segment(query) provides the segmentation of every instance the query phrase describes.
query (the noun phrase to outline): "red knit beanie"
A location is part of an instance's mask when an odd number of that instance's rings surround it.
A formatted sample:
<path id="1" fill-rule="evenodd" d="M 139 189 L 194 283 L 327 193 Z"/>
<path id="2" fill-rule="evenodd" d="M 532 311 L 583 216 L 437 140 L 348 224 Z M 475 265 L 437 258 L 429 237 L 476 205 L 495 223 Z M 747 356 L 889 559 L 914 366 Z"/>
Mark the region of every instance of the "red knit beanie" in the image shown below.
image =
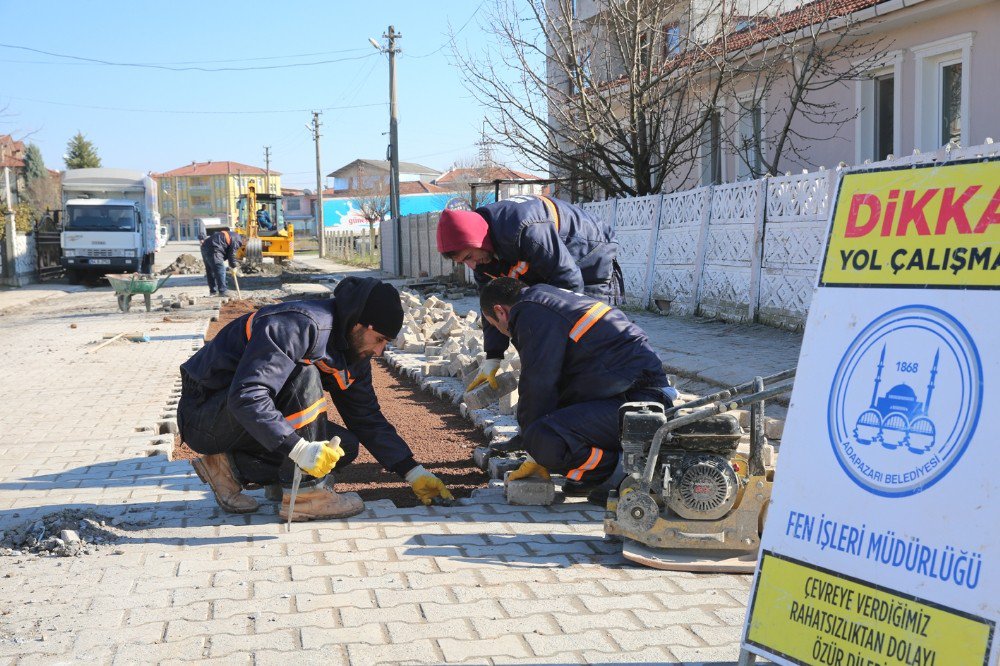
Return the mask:
<path id="1" fill-rule="evenodd" d="M 478 248 L 492 252 L 493 248 L 489 237 L 487 221 L 478 213 L 473 211 L 445 209 L 441 214 L 437 230 L 437 241 L 438 251 L 443 254 L 469 248 Z"/>

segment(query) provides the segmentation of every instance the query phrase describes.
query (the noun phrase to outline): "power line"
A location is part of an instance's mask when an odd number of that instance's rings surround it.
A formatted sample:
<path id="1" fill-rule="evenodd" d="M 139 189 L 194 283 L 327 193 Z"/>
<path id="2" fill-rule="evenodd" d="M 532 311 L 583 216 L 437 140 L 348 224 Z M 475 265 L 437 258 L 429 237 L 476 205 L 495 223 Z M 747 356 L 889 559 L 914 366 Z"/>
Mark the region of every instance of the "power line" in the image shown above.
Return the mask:
<path id="1" fill-rule="evenodd" d="M 177 66 L 148 63 L 120 62 L 52 52 L 24 46 L 0 43 L 0 47 L 37 53 L 44 55 L 95 64 L 111 66 L 153 69 L 172 71 L 193 71 L 212 72 L 235 71 L 256 71 L 311 66 L 355 60 L 360 60 L 372 58 L 375 54 L 368 53 L 356 56 L 308 62 L 244 67 L 224 67 L 210 68 L 198 66 Z"/>
<path id="2" fill-rule="evenodd" d="M 485 4 L 486 0 L 483 0 L 460 28 L 443 44 L 435 50 L 425 54 L 419 55 L 411 55 L 408 57 L 417 59 L 422 58 L 426 58 L 439 52 L 448 46 L 454 43 L 454 38 L 458 36 L 479 12 Z"/>
<path id="3" fill-rule="evenodd" d="M 6 96 L 8 99 L 61 106 L 87 109 L 136 113 L 153 113 L 187 115 L 254 115 L 310 112 L 312 109 L 247 110 L 175 110 L 153 109 L 130 108 L 87 105 L 12 96 Z M 327 111 L 386 106 L 386 102 L 352 105 L 323 107 L 319 110 Z"/>
<path id="4" fill-rule="evenodd" d="M 305 53 L 270 56 L 248 57 L 232 59 L 206 60 L 162 62 L 151 62 L 137 63 L 138 65 L 149 66 L 191 65 L 256 61 L 277 60 L 301 57 L 308 57 L 367 51 L 367 49 L 356 48 L 334 51 Z M 95 63 L 83 62 L 65 62 L 46 60 L 18 60 L 0 59 L 0 62 L 19 64 L 75 65 L 84 66 Z M 9 48 L 23 48 L 18 46 L 0 45 Z"/>

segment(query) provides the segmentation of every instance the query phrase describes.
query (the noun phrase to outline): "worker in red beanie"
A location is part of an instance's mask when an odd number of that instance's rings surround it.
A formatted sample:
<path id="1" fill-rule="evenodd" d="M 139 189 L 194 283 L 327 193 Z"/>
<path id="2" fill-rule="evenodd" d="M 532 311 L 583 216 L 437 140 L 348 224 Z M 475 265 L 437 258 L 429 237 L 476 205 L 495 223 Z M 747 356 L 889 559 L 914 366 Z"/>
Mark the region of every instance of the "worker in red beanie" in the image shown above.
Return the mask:
<path id="1" fill-rule="evenodd" d="M 600 299 L 614 306 L 624 289 L 620 270 L 615 259 L 618 247 L 611 224 L 593 217 L 576 205 L 546 196 L 519 196 L 471 210 L 446 209 L 442 212 L 437 229 L 438 251 L 446 257 L 470 267 L 480 288 L 496 277 L 506 276 L 516 278 L 529 285 L 547 284 Z M 484 345 L 487 356 L 467 390 L 472 390 L 486 381 L 496 388 L 495 377 L 510 340 L 484 320 Z"/>

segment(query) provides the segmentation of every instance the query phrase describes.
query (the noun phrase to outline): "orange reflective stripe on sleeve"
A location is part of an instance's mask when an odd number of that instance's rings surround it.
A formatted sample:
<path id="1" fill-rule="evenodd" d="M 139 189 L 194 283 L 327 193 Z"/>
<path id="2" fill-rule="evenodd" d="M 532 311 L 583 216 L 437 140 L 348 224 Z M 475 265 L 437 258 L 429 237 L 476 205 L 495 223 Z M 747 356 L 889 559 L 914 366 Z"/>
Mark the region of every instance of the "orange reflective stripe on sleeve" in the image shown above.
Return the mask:
<path id="1" fill-rule="evenodd" d="M 603 457 L 603 450 L 592 446 L 590 455 L 585 463 L 579 467 L 570 471 L 566 474 L 566 478 L 575 481 L 580 481 L 585 472 L 594 470 L 599 464 Z"/>
<path id="2" fill-rule="evenodd" d="M 298 429 L 310 423 L 316 419 L 323 410 L 325 403 L 325 398 L 321 398 L 305 409 L 294 414 L 284 417 L 294 429 Z"/>
<path id="3" fill-rule="evenodd" d="M 599 320 L 612 309 L 608 304 L 598 302 L 593 305 L 574 325 L 569 334 L 570 339 L 576 342 Z"/>
<path id="4" fill-rule="evenodd" d="M 250 314 L 250 315 L 247 319 L 245 326 L 245 333 L 247 341 L 250 341 L 252 331 L 251 330 L 253 320 L 255 316 L 256 312 Z"/>
<path id="5" fill-rule="evenodd" d="M 508 277 L 515 278 L 519 278 L 526 273 L 529 269 L 529 263 L 524 261 L 519 261 L 516 265 L 512 267 L 508 273 Z"/>
<path id="6" fill-rule="evenodd" d="M 554 223 L 556 231 L 559 232 L 560 224 L 559 214 L 555 204 L 552 200 L 544 196 L 538 197 L 543 201 Z"/>

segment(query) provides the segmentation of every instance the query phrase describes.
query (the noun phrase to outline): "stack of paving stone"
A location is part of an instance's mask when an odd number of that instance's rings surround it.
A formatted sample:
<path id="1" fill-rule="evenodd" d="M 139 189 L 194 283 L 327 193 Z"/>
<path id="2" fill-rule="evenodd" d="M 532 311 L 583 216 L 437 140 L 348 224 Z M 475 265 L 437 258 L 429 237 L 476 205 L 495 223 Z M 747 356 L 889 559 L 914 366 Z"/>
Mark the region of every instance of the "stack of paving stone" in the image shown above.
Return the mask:
<path id="1" fill-rule="evenodd" d="M 461 406 L 462 413 L 497 441 L 504 441 L 518 432 L 514 416 L 517 405 L 517 382 L 520 375 L 520 360 L 515 349 L 508 350 L 496 378 L 499 388 L 495 390 L 487 383 L 468 393 L 464 389 L 471 381 L 485 357 L 480 317 L 474 310 L 463 316 L 456 313 L 452 304 L 432 295 L 425 299 L 404 290 L 401 295 L 404 313 L 403 325 L 394 343 L 394 349 L 386 353 L 389 362 L 397 371 L 418 381 L 426 389 Z"/>

